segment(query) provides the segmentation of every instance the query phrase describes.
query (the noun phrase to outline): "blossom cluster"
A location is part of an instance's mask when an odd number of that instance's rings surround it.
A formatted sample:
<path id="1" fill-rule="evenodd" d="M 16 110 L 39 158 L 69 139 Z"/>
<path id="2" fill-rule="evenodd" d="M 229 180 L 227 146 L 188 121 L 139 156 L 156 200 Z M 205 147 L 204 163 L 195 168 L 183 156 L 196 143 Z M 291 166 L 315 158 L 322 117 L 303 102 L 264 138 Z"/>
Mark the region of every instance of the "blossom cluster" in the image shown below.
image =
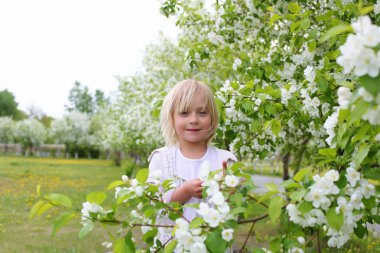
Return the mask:
<path id="1" fill-rule="evenodd" d="M 307 212 L 302 212 L 297 204 L 289 204 L 286 208 L 288 214 L 291 221 L 304 227 L 314 227 L 319 226 L 323 228 L 329 238 L 328 243 L 329 247 L 335 247 L 340 248 L 349 240 L 355 229 L 365 213 L 369 211 L 374 215 L 379 214 L 379 208 L 377 207 L 367 211 L 363 201 L 368 201 L 371 197 L 375 198 L 376 207 L 380 201 L 380 196 L 375 191 L 374 185 L 363 179 L 361 173 L 349 166 L 346 170 L 345 176 L 347 180 L 346 186 L 342 189 L 338 187 L 337 183 L 340 178 L 339 172 L 335 170 L 331 170 L 327 172 L 322 176 L 318 175 L 313 176 L 313 184 L 308 188 L 308 192 L 304 196 L 304 201 L 312 204 L 312 209 Z M 327 213 L 331 208 L 336 215 L 344 215 L 343 223 L 339 229 L 330 225 L 328 220 Z"/>
<path id="2" fill-rule="evenodd" d="M 210 228 L 215 228 L 221 225 L 225 220 L 234 219 L 236 218 L 228 213 L 230 213 L 230 207 L 224 195 L 221 190 L 221 188 L 228 188 L 232 189 L 236 188 L 239 182 L 239 178 L 233 175 L 228 175 L 224 177 L 221 171 L 217 173 L 210 178 L 209 175 L 211 170 L 211 166 L 208 162 L 204 162 L 202 165 L 200 174 L 201 178 L 204 182 L 204 186 L 206 190 L 206 202 L 201 202 L 197 211 L 198 214 Z M 189 222 L 181 218 L 176 219 L 175 231 L 175 235 L 174 235 L 178 242 L 176 246 L 175 252 L 208 252 L 204 243 L 207 236 L 203 235 L 202 228 L 189 228 Z M 233 238 L 234 230 L 230 228 L 224 228 L 221 235 L 226 242 L 230 242 Z"/>
<path id="3" fill-rule="evenodd" d="M 371 19 L 367 16 L 361 16 L 351 24 L 356 34 L 350 34 L 347 38 L 346 42 L 340 48 L 342 55 L 337 58 L 337 63 L 343 67 L 346 74 L 353 72 L 357 76 L 369 75 L 370 77 L 374 77 L 378 76 L 380 67 L 380 52 L 376 52 L 375 48 L 380 42 L 380 27 L 372 24 Z"/>

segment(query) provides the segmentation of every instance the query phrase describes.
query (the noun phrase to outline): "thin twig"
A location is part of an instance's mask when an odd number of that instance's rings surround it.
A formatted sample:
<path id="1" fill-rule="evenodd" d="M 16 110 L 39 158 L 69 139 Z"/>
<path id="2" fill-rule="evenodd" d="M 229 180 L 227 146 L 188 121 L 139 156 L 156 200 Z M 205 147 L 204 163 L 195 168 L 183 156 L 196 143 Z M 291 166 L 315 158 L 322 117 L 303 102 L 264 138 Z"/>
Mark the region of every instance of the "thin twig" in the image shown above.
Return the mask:
<path id="1" fill-rule="evenodd" d="M 317 241 L 318 249 L 318 253 L 321 253 L 321 248 L 319 234 L 319 229 L 317 232 Z"/>
<path id="2" fill-rule="evenodd" d="M 250 195 L 247 195 L 247 197 L 257 202 L 263 206 L 267 208 L 269 208 L 268 205 L 265 204 L 265 203 L 257 201 L 259 200 L 254 197 Z"/>
<path id="3" fill-rule="evenodd" d="M 243 252 L 244 249 L 246 245 L 251 233 L 252 233 L 253 228 L 256 223 L 257 222 L 253 222 L 251 226 L 250 230 L 246 237 L 245 241 L 242 247 L 239 251 L 240 253 Z"/>

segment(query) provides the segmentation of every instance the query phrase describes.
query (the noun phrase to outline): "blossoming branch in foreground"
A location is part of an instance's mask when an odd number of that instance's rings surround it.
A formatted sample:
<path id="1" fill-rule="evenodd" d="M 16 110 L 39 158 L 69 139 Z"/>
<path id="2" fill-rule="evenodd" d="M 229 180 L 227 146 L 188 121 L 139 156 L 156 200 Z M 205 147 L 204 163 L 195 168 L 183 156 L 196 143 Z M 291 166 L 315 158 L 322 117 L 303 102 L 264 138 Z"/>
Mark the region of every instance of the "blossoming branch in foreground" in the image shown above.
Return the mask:
<path id="1" fill-rule="evenodd" d="M 329 247 L 335 247 L 340 248 L 348 241 L 356 226 L 358 221 L 363 217 L 358 211 L 364 211 L 365 207 L 363 201 L 375 196 L 377 204 L 380 200 L 380 196 L 375 193 L 375 187 L 366 180 L 361 178 L 360 173 L 349 166 L 346 171 L 346 176 L 348 183 L 343 189 L 339 189 L 336 183 L 339 179 L 339 173 L 335 170 L 330 170 L 323 176 L 315 175 L 313 178 L 314 183 L 308 188 L 309 192 L 305 196 L 303 201 L 307 201 L 311 203 L 313 207 L 312 211 L 302 214 L 298 208 L 297 204 L 289 204 L 286 208 L 288 214 L 291 221 L 304 227 L 313 227 L 317 225 L 322 226 L 330 237 L 328 241 Z M 329 209 L 335 207 L 334 211 L 338 214 L 343 213 L 344 221 L 339 230 L 332 228 L 328 222 L 327 213 Z M 379 214 L 379 209 L 377 206 L 373 212 Z M 336 204 L 333 203 L 336 199 Z"/>
<path id="2" fill-rule="evenodd" d="M 337 58 L 337 63 L 344 68 L 344 73 L 347 74 L 353 71 L 356 76 L 361 76 L 368 75 L 372 77 L 378 76 L 380 67 L 380 51 L 376 52 L 374 48 L 380 43 L 380 27 L 372 24 L 370 18 L 367 16 L 362 16 L 358 18 L 359 19 L 351 24 L 356 34 L 350 34 L 347 38 L 346 42 L 340 48 L 342 55 Z"/>

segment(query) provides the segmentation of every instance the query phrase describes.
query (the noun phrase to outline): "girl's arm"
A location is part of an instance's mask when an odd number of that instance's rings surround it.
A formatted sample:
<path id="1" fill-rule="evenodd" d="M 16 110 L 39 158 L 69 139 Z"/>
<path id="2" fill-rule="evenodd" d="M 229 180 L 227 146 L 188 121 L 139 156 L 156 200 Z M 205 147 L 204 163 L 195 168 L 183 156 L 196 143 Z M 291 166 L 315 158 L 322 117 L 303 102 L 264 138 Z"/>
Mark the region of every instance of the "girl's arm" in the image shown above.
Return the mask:
<path id="1" fill-rule="evenodd" d="M 178 202 L 183 204 L 189 200 L 193 197 L 198 198 L 202 198 L 202 191 L 203 187 L 202 186 L 203 182 L 199 179 L 194 179 L 189 181 L 188 181 L 183 184 L 172 193 L 171 197 L 170 202 Z"/>

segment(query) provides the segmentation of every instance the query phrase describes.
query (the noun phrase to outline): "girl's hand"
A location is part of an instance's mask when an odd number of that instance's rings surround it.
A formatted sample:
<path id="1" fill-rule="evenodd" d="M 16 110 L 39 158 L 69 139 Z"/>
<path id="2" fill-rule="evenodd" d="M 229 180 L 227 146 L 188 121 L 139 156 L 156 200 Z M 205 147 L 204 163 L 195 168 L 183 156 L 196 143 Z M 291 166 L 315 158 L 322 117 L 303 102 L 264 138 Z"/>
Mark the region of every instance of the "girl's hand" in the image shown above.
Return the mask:
<path id="1" fill-rule="evenodd" d="M 184 190 L 188 195 L 188 196 L 197 198 L 201 199 L 202 198 L 203 182 L 199 179 L 194 179 L 184 183 L 180 188 L 184 187 L 183 188 Z"/>
<path id="2" fill-rule="evenodd" d="M 191 199 L 193 197 L 198 198 L 202 198 L 202 194 L 203 186 L 202 187 L 203 182 L 199 179 L 194 179 L 184 183 L 178 188 L 173 192 L 171 197 L 170 202 L 175 202 L 184 203 Z"/>
<path id="3" fill-rule="evenodd" d="M 226 176 L 227 162 L 228 161 L 223 160 L 222 163 L 222 174 L 224 178 Z"/>

